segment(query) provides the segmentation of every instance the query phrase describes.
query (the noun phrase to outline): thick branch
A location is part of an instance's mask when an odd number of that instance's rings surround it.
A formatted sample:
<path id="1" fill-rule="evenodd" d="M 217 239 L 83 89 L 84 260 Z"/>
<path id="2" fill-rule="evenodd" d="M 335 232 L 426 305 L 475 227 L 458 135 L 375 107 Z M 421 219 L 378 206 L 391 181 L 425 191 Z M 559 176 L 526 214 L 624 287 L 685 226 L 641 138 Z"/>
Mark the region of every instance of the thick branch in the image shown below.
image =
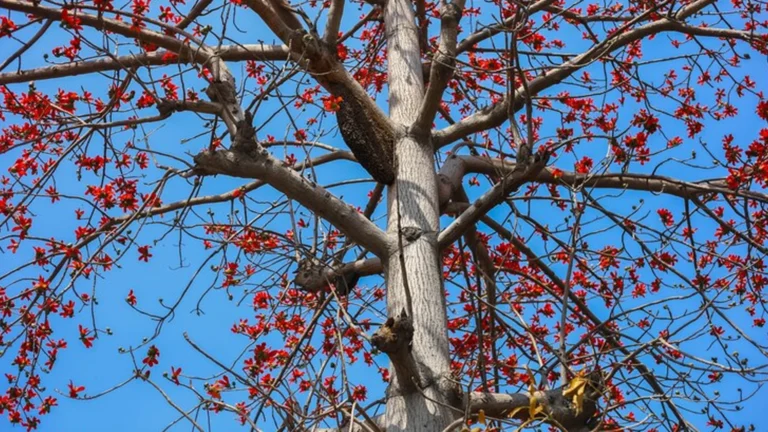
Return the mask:
<path id="1" fill-rule="evenodd" d="M 94 60 L 78 61 L 0 74 L 0 85 L 35 81 L 73 76 L 78 76 L 89 73 L 113 71 L 141 67 L 205 62 L 207 58 L 196 56 L 194 50 L 184 49 L 180 53 L 176 50 L 162 50 L 146 53 L 131 54 L 117 57 L 105 57 Z M 270 61 L 287 60 L 289 52 L 288 46 L 255 44 L 251 45 L 223 46 L 217 49 L 216 53 L 222 61 L 242 61 L 247 60 Z"/>
<path id="2" fill-rule="evenodd" d="M 475 201 L 473 205 L 465 211 L 440 233 L 438 242 L 441 249 L 453 243 L 469 228 L 500 202 L 511 192 L 518 189 L 522 185 L 530 181 L 545 167 L 548 160 L 548 155 L 537 154 L 525 167 L 519 165 L 508 174 L 501 177 L 497 184 Z"/>
<path id="3" fill-rule="evenodd" d="M 198 0 L 195 4 L 190 10 L 176 26 L 176 28 L 181 29 L 185 29 L 197 19 L 205 10 L 212 2 L 214 0 Z"/>
<path id="4" fill-rule="evenodd" d="M 445 2 L 441 10 L 441 32 L 439 46 L 432 62 L 429 79 L 429 84 L 418 115 L 414 128 L 421 130 L 430 130 L 435 116 L 440 104 L 445 89 L 454 72 L 457 43 L 458 28 L 465 2 L 464 0 L 457 0 L 449 3 Z"/>
<path id="5" fill-rule="evenodd" d="M 231 201 L 235 199 L 242 194 L 246 194 L 262 187 L 268 183 L 261 180 L 256 180 L 229 192 L 216 195 L 210 195 L 177 201 L 158 207 L 148 208 L 142 211 L 137 214 L 131 213 L 112 219 L 113 225 L 134 219 L 140 219 L 165 214 L 173 211 L 196 206 Z M 307 161 L 297 164 L 292 168 L 296 171 L 301 171 L 309 167 L 316 167 L 337 160 L 349 160 L 354 161 L 354 157 L 351 153 L 343 151 L 336 151 L 338 152 L 329 153 Z M 350 268 L 350 269 L 359 270 L 360 276 L 375 274 L 381 271 L 381 263 L 376 259 L 378 266 L 375 265 L 369 270 L 370 265 L 359 262 L 353 262 L 341 268 L 345 269 Z M 104 232 L 100 229 L 92 235 L 98 235 Z"/>
<path id="6" fill-rule="evenodd" d="M 293 59 L 316 79 L 329 93 L 339 97 L 339 108 L 336 113 L 339 129 L 347 145 L 367 171 L 379 182 L 390 185 L 394 179 L 393 160 L 393 147 L 396 134 L 394 126 L 358 82 L 352 77 L 344 66 L 337 58 L 336 46 L 301 28 L 290 10 L 281 7 L 282 0 L 270 0 L 271 6 L 260 0 L 249 0 L 248 4 L 284 43 L 290 47 Z"/>
<path id="7" fill-rule="evenodd" d="M 545 8 L 545 10 L 552 13 L 573 21 L 583 24 L 594 22 L 625 22 L 630 20 L 634 17 L 628 14 L 616 16 L 601 14 L 603 15 L 580 15 L 570 10 L 555 6 L 549 6 Z"/>
<path id="8" fill-rule="evenodd" d="M 672 30 L 688 35 L 695 36 L 716 37 L 730 39 L 737 39 L 758 44 L 768 44 L 768 34 L 732 29 L 708 27 L 698 27 L 675 21 L 671 22 Z"/>
<path id="9" fill-rule="evenodd" d="M 544 168 L 531 178 L 533 182 L 562 185 L 572 188 L 623 189 L 667 194 L 687 199 L 713 193 L 727 195 L 735 195 L 763 202 L 768 202 L 768 194 L 751 191 L 730 189 L 719 182 L 710 181 L 690 182 L 664 176 L 652 174 L 635 174 L 631 173 L 619 174 L 583 174 L 551 168 Z M 516 170 L 517 165 L 513 162 L 474 156 L 452 156 L 441 171 L 441 175 L 447 177 L 444 181 L 453 185 L 461 182 L 461 176 L 468 172 L 497 176 L 510 173 Z M 441 192 L 441 202 L 446 199 L 445 192 Z M 449 163 L 452 168 L 448 169 Z"/>
<path id="10" fill-rule="evenodd" d="M 226 150 L 199 153 L 195 158 L 195 172 L 201 175 L 212 175 L 221 174 L 237 177 L 262 179 L 290 198 L 295 200 L 341 229 L 348 237 L 365 248 L 382 257 L 388 248 L 388 241 L 384 232 L 349 205 L 340 200 L 322 187 L 311 182 L 294 171 L 288 168 L 259 146 L 255 146 L 254 151 Z"/>
<path id="11" fill-rule="evenodd" d="M 303 26 L 297 17 L 296 12 L 286 0 L 267 0 L 272 11 L 276 14 L 280 21 L 292 31 L 299 31 L 303 30 Z"/>
<path id="12" fill-rule="evenodd" d="M 183 41 L 152 30 L 145 29 L 137 30 L 128 22 L 119 21 L 85 13 L 78 11 L 76 15 L 81 25 L 111 32 L 147 43 L 153 44 L 166 49 L 185 55 L 192 55 L 203 60 L 208 57 L 208 53 L 193 49 Z M 0 0 L 0 8 L 27 13 L 38 17 L 42 17 L 57 21 L 62 20 L 62 9 L 40 6 L 39 3 L 16 0 Z"/>
<path id="13" fill-rule="evenodd" d="M 188 111 L 206 114 L 220 115 L 223 108 L 220 104 L 211 102 L 201 101 L 196 101 L 174 100 L 164 99 L 157 103 L 157 108 L 161 115 L 168 115 L 175 111 Z"/>
<path id="14" fill-rule="evenodd" d="M 469 412 L 474 413 L 483 410 L 487 416 L 503 418 L 511 417 L 524 421 L 536 419 L 559 428 L 568 432 L 584 432 L 589 431 L 597 413 L 597 401 L 602 392 L 602 377 L 600 371 L 595 371 L 586 378 L 586 382 L 572 382 L 564 386 L 546 391 L 537 391 L 533 393 L 534 404 L 531 403 L 531 395 L 526 393 L 506 394 L 476 392 L 470 393 L 464 397 L 464 403 Z M 583 400 L 575 402 L 572 396 L 575 384 L 585 386 Z M 532 405 L 536 407 L 537 413 L 529 413 Z"/>
<path id="15" fill-rule="evenodd" d="M 332 0 L 328 15 L 328 20 L 323 38 L 330 47 L 334 47 L 336 44 L 344 9 L 345 0 Z"/>

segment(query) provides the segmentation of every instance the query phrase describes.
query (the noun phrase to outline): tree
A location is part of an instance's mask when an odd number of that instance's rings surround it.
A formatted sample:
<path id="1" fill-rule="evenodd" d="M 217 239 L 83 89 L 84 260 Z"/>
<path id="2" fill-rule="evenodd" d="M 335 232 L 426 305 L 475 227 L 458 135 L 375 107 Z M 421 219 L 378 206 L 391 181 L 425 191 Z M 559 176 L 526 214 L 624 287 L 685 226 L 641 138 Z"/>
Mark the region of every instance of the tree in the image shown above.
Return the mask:
<path id="1" fill-rule="evenodd" d="M 282 0 L 78 2 L 0 0 L 2 110 L 0 215 L 4 266 L 0 277 L 1 355 L 9 373 L 0 405 L 11 422 L 33 430 L 62 398 L 91 399 L 137 382 L 162 395 L 183 423 L 205 431 L 202 415 L 231 418 L 257 430 L 449 431 L 477 423 L 491 430 L 544 427 L 569 431 L 747 429 L 757 421 L 737 413 L 744 407 L 754 410 L 766 396 L 765 264 L 768 232 L 768 103 L 764 70 L 768 47 L 766 3 L 752 0 L 637 1 L 588 3 L 546 0 L 489 2 L 378 0 L 365 3 L 336 0 L 286 3 Z M 139 286 L 121 294 L 136 320 L 149 321 L 155 330 L 142 339 L 120 336 L 132 366 L 127 380 L 113 387 L 87 388 L 73 378 L 67 389 L 46 388 L 58 361 L 76 348 L 98 346 L 113 332 L 96 319 L 111 312 L 98 304 L 126 276 L 166 273 L 172 260 L 189 279 L 162 287 L 161 295 Z M 204 311 L 207 298 L 232 299 L 234 315 L 217 314 L 242 341 L 235 356 L 184 334 L 185 343 L 219 371 L 204 377 L 180 363 L 169 364 L 161 336 L 173 317 Z M 186 406 L 173 398 L 181 388 L 194 397 Z"/>

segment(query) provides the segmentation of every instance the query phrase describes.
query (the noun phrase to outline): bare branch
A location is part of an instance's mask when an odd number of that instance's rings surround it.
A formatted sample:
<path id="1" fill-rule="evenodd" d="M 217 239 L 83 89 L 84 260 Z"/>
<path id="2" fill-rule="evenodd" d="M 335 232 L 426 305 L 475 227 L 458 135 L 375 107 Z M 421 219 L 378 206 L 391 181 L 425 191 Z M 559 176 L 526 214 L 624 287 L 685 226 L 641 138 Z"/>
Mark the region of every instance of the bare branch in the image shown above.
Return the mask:
<path id="1" fill-rule="evenodd" d="M 197 19 L 205 10 L 212 2 L 214 0 L 198 0 L 192 8 L 184 16 L 182 20 L 176 26 L 176 28 L 181 29 L 185 29 Z"/>
<path id="2" fill-rule="evenodd" d="M 595 371 L 588 376 L 587 382 L 580 384 L 585 386 L 584 392 L 585 396 L 581 402 L 581 406 L 577 406 L 569 396 L 570 383 L 558 388 L 546 391 L 536 391 L 531 395 L 526 393 L 510 394 L 475 392 L 470 393 L 464 396 L 464 404 L 470 413 L 477 413 L 482 409 L 487 416 L 502 418 L 511 417 L 524 421 L 539 420 L 569 432 L 586 432 L 591 430 L 597 411 L 597 401 L 603 392 L 602 375 L 600 371 Z M 537 407 L 538 413 L 530 413 L 530 406 Z"/>
<path id="3" fill-rule="evenodd" d="M 199 153 L 195 158 L 196 173 L 203 175 L 223 174 L 236 177 L 261 179 L 338 227 L 349 237 L 362 246 L 380 256 L 384 256 L 388 248 L 388 240 L 384 232 L 353 208 L 337 198 L 320 186 L 312 183 L 294 171 L 285 167 L 262 148 L 250 154 L 242 151 L 225 150 Z"/>
<path id="4" fill-rule="evenodd" d="M 333 47 L 336 45 L 344 9 L 345 0 L 332 0 L 328 15 L 328 20 L 323 38 L 329 46 Z"/>
<path id="5" fill-rule="evenodd" d="M 441 9 L 441 34 L 438 49 L 432 60 L 428 87 L 416 120 L 413 126 L 416 130 L 430 130 L 435 116 L 440 104 L 446 85 L 453 76 L 457 44 L 458 28 L 464 7 L 465 0 L 457 0 L 452 2 L 445 2 Z"/>
<path id="6" fill-rule="evenodd" d="M 762 202 L 768 202 L 768 194 L 745 190 L 733 190 L 717 182 L 704 181 L 698 182 L 691 182 L 680 180 L 670 177 L 653 174 L 616 173 L 598 174 L 582 174 L 570 171 L 566 171 L 550 167 L 542 170 L 532 177 L 531 181 L 541 183 L 562 185 L 572 188 L 624 189 L 668 194 L 682 198 L 694 198 L 713 193 L 727 195 L 739 196 Z M 509 162 L 499 159 L 493 159 L 471 156 L 454 156 L 457 160 L 465 165 L 459 170 L 455 170 L 450 182 L 460 182 L 456 175 L 462 175 L 466 172 L 481 173 L 494 176 L 515 171 L 517 166 L 514 162 Z"/>
<path id="7" fill-rule="evenodd" d="M 465 211 L 440 233 L 438 240 L 439 246 L 441 249 L 448 246 L 455 241 L 471 226 L 506 197 L 511 192 L 518 189 L 523 184 L 530 181 L 545 167 L 548 160 L 548 155 L 538 155 L 526 166 L 517 165 L 515 169 L 501 178 L 497 184 L 475 201 L 473 205 Z"/>
<path id="8" fill-rule="evenodd" d="M 36 43 L 45 33 L 50 27 L 53 21 L 49 19 L 43 25 L 38 31 L 15 52 L 9 56 L 6 60 L 0 63 L 0 71 L 4 70 L 10 64 L 19 57 Z M 0 84 L 2 84 L 1 78 L 0 80 Z M 3 76 L 0 74 L 0 78 Z"/>
<path id="9" fill-rule="evenodd" d="M 84 74 L 128 69 L 141 67 L 196 63 L 203 63 L 206 59 L 195 56 L 192 50 L 184 50 L 179 54 L 173 50 L 159 50 L 152 52 L 132 54 L 116 57 L 106 57 L 93 60 L 78 61 L 0 74 L 0 85 L 74 76 L 79 76 Z M 244 45 L 222 46 L 216 50 L 216 54 L 224 61 L 242 61 L 246 60 L 269 61 L 287 60 L 289 52 L 288 46 L 255 44 L 253 45 Z"/>

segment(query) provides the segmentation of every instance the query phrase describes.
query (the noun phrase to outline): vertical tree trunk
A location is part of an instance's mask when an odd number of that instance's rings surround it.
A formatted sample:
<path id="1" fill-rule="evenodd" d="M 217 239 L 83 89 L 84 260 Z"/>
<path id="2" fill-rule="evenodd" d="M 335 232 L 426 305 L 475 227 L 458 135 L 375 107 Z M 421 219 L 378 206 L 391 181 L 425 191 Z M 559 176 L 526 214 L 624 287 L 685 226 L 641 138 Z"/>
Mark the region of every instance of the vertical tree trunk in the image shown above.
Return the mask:
<path id="1" fill-rule="evenodd" d="M 386 5 L 385 20 L 388 44 L 388 64 L 390 99 L 390 116 L 401 134 L 395 142 L 396 179 L 388 191 L 388 234 L 397 240 L 400 227 L 414 229 L 422 234 L 414 240 L 402 239 L 405 273 L 401 268 L 399 241 L 394 241 L 386 265 L 388 316 L 398 316 L 404 309 L 411 317 L 415 329 L 411 352 L 419 367 L 422 381 L 427 386 L 421 390 L 404 391 L 393 370 L 387 405 L 387 431 L 442 431 L 457 415 L 449 408 L 451 391 L 447 391 L 450 364 L 448 348 L 445 299 L 436 239 L 439 228 L 438 197 L 433 152 L 429 136 L 411 133 L 410 127 L 416 118 L 422 102 L 424 90 L 419 51 L 418 32 L 409 0 L 389 0 Z M 403 278 L 404 272 L 407 276 L 407 286 Z"/>

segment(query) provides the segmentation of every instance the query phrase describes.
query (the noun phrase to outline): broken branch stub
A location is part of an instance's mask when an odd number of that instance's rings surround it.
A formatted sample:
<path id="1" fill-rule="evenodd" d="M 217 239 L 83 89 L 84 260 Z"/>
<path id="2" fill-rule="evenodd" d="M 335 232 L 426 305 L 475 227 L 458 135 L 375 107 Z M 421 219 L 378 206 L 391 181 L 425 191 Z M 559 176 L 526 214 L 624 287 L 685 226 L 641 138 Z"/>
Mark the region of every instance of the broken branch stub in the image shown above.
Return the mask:
<path id="1" fill-rule="evenodd" d="M 372 344 L 378 349 L 388 355 L 394 367 L 398 385 L 394 389 L 394 394 L 408 394 L 419 390 L 429 384 L 429 377 L 422 376 L 416 360 L 411 351 L 414 329 L 411 319 L 404 310 L 396 317 L 389 317 L 383 326 L 378 329 L 372 337 Z"/>
<path id="2" fill-rule="evenodd" d="M 378 329 L 373 335 L 372 340 L 375 347 L 381 351 L 390 355 L 407 352 L 410 353 L 414 330 L 411 319 L 404 310 L 398 317 L 389 317 L 383 326 Z"/>
<path id="3" fill-rule="evenodd" d="M 328 263 L 324 263 L 317 259 L 313 258 L 300 260 L 293 283 L 304 291 L 314 293 L 323 292 L 332 285 L 338 295 L 344 296 L 350 293 L 355 287 L 360 277 L 359 273 L 355 271 L 342 271 L 332 267 Z"/>

